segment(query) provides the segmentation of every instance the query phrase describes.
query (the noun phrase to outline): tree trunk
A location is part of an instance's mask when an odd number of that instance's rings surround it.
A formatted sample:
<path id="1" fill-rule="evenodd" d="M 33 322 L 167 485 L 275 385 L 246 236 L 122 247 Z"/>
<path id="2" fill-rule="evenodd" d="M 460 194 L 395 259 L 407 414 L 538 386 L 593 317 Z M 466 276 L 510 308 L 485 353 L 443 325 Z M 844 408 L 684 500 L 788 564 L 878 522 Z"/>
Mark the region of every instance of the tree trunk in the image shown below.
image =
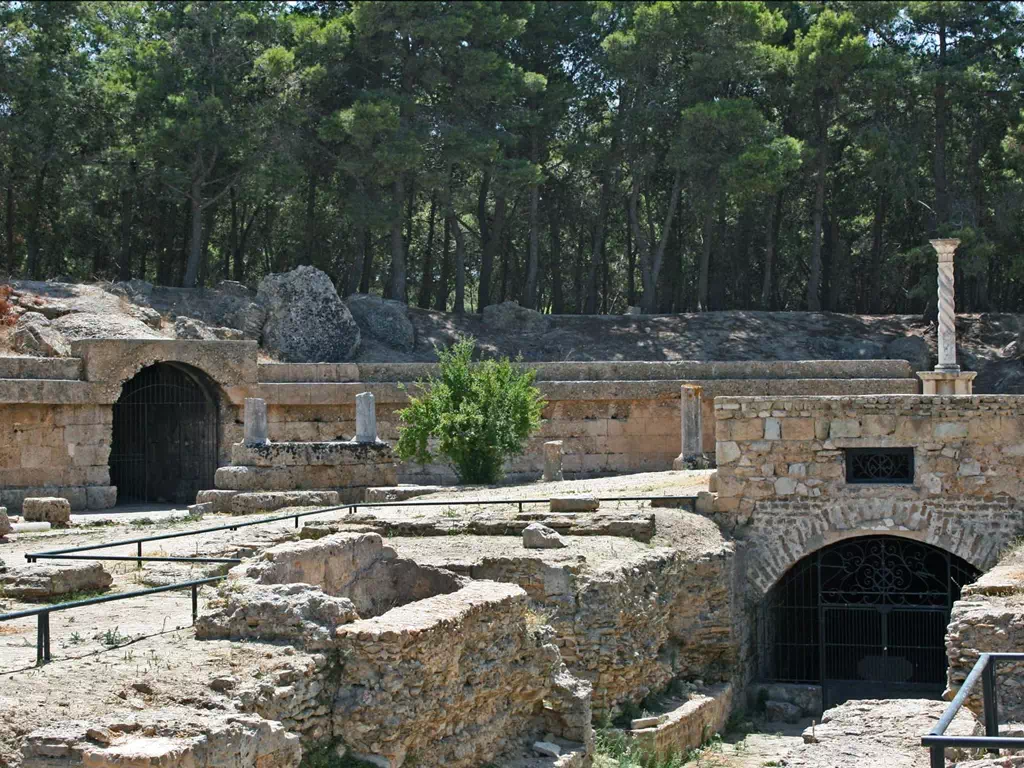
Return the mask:
<path id="1" fill-rule="evenodd" d="M 187 263 L 183 281 L 183 287 L 192 288 L 196 286 L 199 274 L 199 270 L 202 253 L 202 232 L 203 228 L 202 205 L 202 179 L 196 176 L 192 181 L 189 198 L 191 213 L 191 232 Z"/>
<path id="2" fill-rule="evenodd" d="M 479 295 L 477 311 L 480 312 L 491 303 L 490 290 L 493 272 L 494 258 L 501 241 L 506 211 L 506 196 L 504 191 L 496 194 L 493 220 L 488 228 L 487 238 L 482 247 Z"/>
<path id="3" fill-rule="evenodd" d="M 598 215 L 594 228 L 590 260 L 588 268 L 586 294 L 586 314 L 596 314 L 598 310 L 598 270 L 600 266 L 604 247 L 606 221 L 608 214 L 609 203 L 608 199 L 612 172 L 611 164 L 609 164 L 601 184 Z"/>
<path id="4" fill-rule="evenodd" d="M 201 252 L 199 285 L 204 286 L 207 284 L 209 273 L 209 245 L 214 226 L 216 207 L 215 205 L 210 205 L 205 209 L 204 216 L 203 231 Z"/>
<path id="5" fill-rule="evenodd" d="M 435 229 L 436 189 L 431 193 L 428 223 L 428 231 L 422 271 L 422 275 L 417 305 L 421 308 L 425 309 L 429 308 L 432 289 L 432 272 L 433 268 L 432 259 L 433 242 Z"/>
<path id="6" fill-rule="evenodd" d="M 938 28 L 939 52 L 938 57 L 938 73 L 934 90 L 935 110 L 935 141 L 933 162 L 934 168 L 936 228 L 948 223 L 950 210 L 946 174 L 946 144 L 947 122 L 946 87 L 944 68 L 946 64 L 947 32 L 945 21 L 940 9 Z"/>
<path id="7" fill-rule="evenodd" d="M 632 230 L 629 213 L 629 197 L 627 196 L 625 200 L 626 210 L 625 243 L 625 247 L 627 263 L 627 305 L 631 307 L 636 305 L 636 287 L 635 280 L 636 254 L 632 242 Z"/>
<path id="8" fill-rule="evenodd" d="M 455 242 L 455 295 L 453 311 L 459 315 L 465 314 L 465 283 L 466 279 L 465 248 L 464 235 L 458 220 L 453 214 L 451 227 Z"/>
<path id="9" fill-rule="evenodd" d="M 311 170 L 309 174 L 307 193 L 305 219 L 305 232 L 304 255 L 303 259 L 305 264 L 313 264 L 315 260 L 316 244 L 316 210 L 317 188 L 317 175 L 316 171 Z"/>
<path id="10" fill-rule="evenodd" d="M 885 191 L 880 191 L 876 202 L 872 226 L 872 240 L 869 271 L 868 310 L 869 314 L 881 314 L 882 308 L 881 287 L 884 225 L 886 214 L 887 196 Z"/>
<path id="11" fill-rule="evenodd" d="M 768 216 L 765 229 L 765 264 L 761 289 L 760 308 L 769 311 L 772 307 L 772 301 L 774 274 L 774 265 L 777 231 L 777 223 L 781 218 L 781 212 L 783 193 L 780 189 L 768 206 Z"/>
<path id="12" fill-rule="evenodd" d="M 537 288 L 539 269 L 539 183 L 533 183 L 530 189 L 529 214 L 529 244 L 527 269 L 525 282 L 524 305 L 533 309 L 540 309 L 537 305 Z M 536 128 L 534 129 L 532 138 L 531 151 L 531 162 L 536 164 L 538 160 L 538 140 Z"/>
<path id="13" fill-rule="evenodd" d="M 15 210 L 14 199 L 13 178 L 9 178 L 6 189 L 5 214 L 6 263 L 8 275 L 13 276 L 16 271 L 16 256 L 14 238 L 14 224 Z"/>
<path id="14" fill-rule="evenodd" d="M 697 308 L 698 312 L 709 311 L 709 276 L 713 239 L 714 215 L 715 203 L 717 196 L 717 179 L 713 178 L 709 186 L 709 193 L 702 228 L 702 247 L 699 260 L 698 275 Z"/>
<path id="15" fill-rule="evenodd" d="M 230 222 L 229 245 L 230 256 L 233 263 L 236 275 L 238 271 L 237 257 L 239 242 L 239 232 L 236 189 L 233 185 L 229 190 L 230 206 Z M 225 279 L 230 279 L 230 265 L 225 257 Z"/>
<path id="16" fill-rule="evenodd" d="M 402 177 L 398 176 L 393 183 L 393 199 L 392 204 L 395 210 L 391 228 L 391 249 L 392 253 L 390 298 L 407 304 L 406 287 L 406 267 L 403 236 L 402 231 L 402 208 L 404 189 Z"/>
<path id="17" fill-rule="evenodd" d="M 822 250 L 824 206 L 826 186 L 827 156 L 827 148 L 822 137 L 819 152 L 818 166 L 815 183 L 815 195 L 813 215 L 813 228 L 811 254 L 806 295 L 807 311 L 817 312 L 821 310 L 820 295 L 820 288 L 822 261 Z"/>
<path id="18" fill-rule="evenodd" d="M 32 279 L 37 280 L 42 279 L 42 274 L 40 257 L 41 243 L 40 221 L 44 204 L 43 195 L 45 188 L 45 181 L 49 164 L 44 164 L 37 175 L 33 195 L 33 202 L 29 221 L 27 242 L 28 250 L 28 258 L 26 270 Z"/>
<path id="19" fill-rule="evenodd" d="M 454 217 L 446 215 L 444 219 L 444 225 L 441 272 L 440 279 L 437 284 L 434 305 L 435 310 L 443 312 L 447 310 L 447 302 L 449 294 L 449 286 L 451 278 L 451 256 L 450 252 L 451 230 L 452 221 Z"/>
<path id="20" fill-rule="evenodd" d="M 561 222 L 559 214 L 552 199 L 551 213 L 549 222 L 551 243 L 549 256 L 552 284 L 552 313 L 559 314 L 564 314 L 564 291 L 561 258 L 561 235 L 560 230 Z"/>
<path id="21" fill-rule="evenodd" d="M 368 226 L 364 232 L 362 266 L 359 287 L 359 292 L 368 295 L 372 279 L 373 259 L 373 251 L 372 234 Z"/>
<path id="22" fill-rule="evenodd" d="M 134 159 L 129 162 L 129 178 L 122 187 L 121 204 L 120 260 L 119 267 L 119 280 L 124 281 L 131 279 L 131 234 L 133 219 L 133 197 L 137 184 L 137 163 Z"/>

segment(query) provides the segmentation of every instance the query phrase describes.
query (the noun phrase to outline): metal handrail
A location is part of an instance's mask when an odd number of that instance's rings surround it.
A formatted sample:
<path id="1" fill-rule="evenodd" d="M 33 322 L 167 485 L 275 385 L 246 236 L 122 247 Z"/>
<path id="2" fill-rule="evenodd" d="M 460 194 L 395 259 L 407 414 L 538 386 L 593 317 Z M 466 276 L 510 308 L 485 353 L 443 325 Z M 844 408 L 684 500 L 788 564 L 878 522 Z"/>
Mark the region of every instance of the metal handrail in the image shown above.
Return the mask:
<path id="1" fill-rule="evenodd" d="M 190 587 L 192 603 L 192 620 L 194 625 L 198 612 L 198 587 L 220 581 L 226 576 L 215 576 L 130 592 L 107 595 L 8 613 L 0 614 L 0 622 L 33 616 L 37 616 L 37 664 L 43 664 L 51 660 L 49 615 L 54 612 L 128 599 Z"/>
<path id="2" fill-rule="evenodd" d="M 239 564 L 240 558 L 143 556 L 143 543 L 223 531 L 234 531 L 240 528 L 294 519 L 296 529 L 303 517 L 347 510 L 350 515 L 360 508 L 378 508 L 418 506 L 476 506 L 516 504 L 521 514 L 524 504 L 538 504 L 549 503 L 551 498 L 541 499 L 437 500 L 382 502 L 361 502 L 261 518 L 255 520 L 199 529 L 132 538 L 112 542 L 25 554 L 26 562 L 33 563 L 40 559 L 55 559 L 136 562 L 141 570 L 143 562 L 201 563 L 206 564 Z M 225 576 L 215 576 L 202 579 L 176 583 L 148 589 L 50 605 L 36 609 L 0 614 L 0 622 L 37 615 L 37 665 L 50 661 L 49 614 L 53 612 L 137 597 L 191 587 L 193 624 L 197 618 L 199 586 L 221 580 Z M 696 498 L 690 495 L 664 496 L 596 497 L 598 501 L 678 501 Z M 79 554 L 133 544 L 137 546 L 137 556 Z"/>
<path id="3" fill-rule="evenodd" d="M 955 747 L 978 748 L 997 754 L 1000 749 L 1024 749 L 1024 737 L 1000 737 L 998 731 L 998 708 L 995 669 L 996 662 L 1007 661 L 1024 661 L 1024 653 L 982 653 L 978 660 L 934 728 L 921 740 L 922 746 L 930 749 L 930 768 L 945 768 L 945 749 Z M 982 693 L 985 736 L 945 736 L 946 730 L 970 695 L 980 677 L 982 681 Z"/>

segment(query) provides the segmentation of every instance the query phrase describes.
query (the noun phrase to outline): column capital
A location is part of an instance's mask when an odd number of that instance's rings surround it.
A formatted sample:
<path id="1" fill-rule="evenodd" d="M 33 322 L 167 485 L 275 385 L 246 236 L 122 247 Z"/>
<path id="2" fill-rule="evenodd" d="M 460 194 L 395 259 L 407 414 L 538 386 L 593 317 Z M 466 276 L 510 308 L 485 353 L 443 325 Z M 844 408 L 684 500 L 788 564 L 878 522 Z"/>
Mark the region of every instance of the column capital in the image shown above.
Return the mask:
<path id="1" fill-rule="evenodd" d="M 929 241 L 937 253 L 939 262 L 952 262 L 954 253 L 962 240 L 955 238 L 948 238 L 946 239 L 934 239 Z"/>

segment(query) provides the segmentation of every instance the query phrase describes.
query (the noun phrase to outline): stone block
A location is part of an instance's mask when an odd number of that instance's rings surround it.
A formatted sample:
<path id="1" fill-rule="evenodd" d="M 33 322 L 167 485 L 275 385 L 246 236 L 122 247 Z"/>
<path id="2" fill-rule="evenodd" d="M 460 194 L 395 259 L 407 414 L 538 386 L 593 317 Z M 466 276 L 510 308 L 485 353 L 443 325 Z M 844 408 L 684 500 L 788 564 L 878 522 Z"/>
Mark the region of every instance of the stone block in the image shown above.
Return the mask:
<path id="1" fill-rule="evenodd" d="M 212 512 L 216 513 L 231 512 L 231 501 L 239 492 L 231 490 L 204 490 L 197 493 L 196 503 L 200 505 L 208 503 L 212 505 Z"/>
<path id="2" fill-rule="evenodd" d="M 721 465 L 728 464 L 736 461 L 741 457 L 741 452 L 737 443 L 733 441 L 718 441 L 716 444 L 716 464 Z"/>
<path id="3" fill-rule="evenodd" d="M 563 440 L 545 442 L 543 446 L 544 456 L 544 467 L 542 479 L 545 482 L 557 482 L 563 480 L 562 459 Z"/>
<path id="4" fill-rule="evenodd" d="M 12 530 L 6 507 L 0 506 L 0 539 L 13 531 Z"/>
<path id="5" fill-rule="evenodd" d="M 0 587 L 6 596 L 12 599 L 28 601 L 47 601 L 57 597 L 74 593 L 104 590 L 112 584 L 112 578 L 100 564 L 80 562 L 66 565 L 42 564 L 30 564 L 8 569 L 0 575 Z"/>
<path id="6" fill-rule="evenodd" d="M 550 499 L 549 508 L 551 512 L 578 512 L 595 511 L 599 509 L 600 503 L 598 499 L 591 495 L 576 495 L 578 496 L 555 497 Z"/>
<path id="7" fill-rule="evenodd" d="M 26 522 L 48 522 L 54 527 L 66 527 L 70 525 L 71 505 L 67 499 L 56 497 L 33 497 L 24 499 L 22 507 L 22 516 Z"/>
<path id="8" fill-rule="evenodd" d="M 862 433 L 860 420 L 855 419 L 838 419 L 831 422 L 829 430 L 829 439 L 846 438 L 860 438 Z"/>
<path id="9" fill-rule="evenodd" d="M 781 424 L 779 419 L 775 418 L 768 418 L 765 420 L 764 433 L 764 440 L 777 440 L 781 439 Z"/>
<path id="10" fill-rule="evenodd" d="M 283 508 L 305 506 L 322 507 L 337 506 L 341 500 L 337 491 L 289 491 L 287 492 L 266 492 L 238 493 L 231 499 L 231 513 L 236 514 L 253 514 L 276 511 Z"/>
<path id="11" fill-rule="evenodd" d="M 814 440 L 816 436 L 815 433 L 815 420 L 811 418 L 786 418 L 781 420 L 781 435 L 783 440 Z"/>
<path id="12" fill-rule="evenodd" d="M 732 440 L 739 441 L 754 441 L 763 439 L 765 432 L 764 420 L 760 418 L 747 419 L 741 418 L 732 419 L 729 428 L 729 435 Z"/>
<path id="13" fill-rule="evenodd" d="M 526 548 L 541 549 L 560 548 L 567 546 L 565 540 L 554 530 L 540 523 L 535 522 L 527 526 L 524 530 L 522 536 L 523 546 Z"/>
<path id="14" fill-rule="evenodd" d="M 377 441 L 377 427 L 374 395 L 369 392 L 363 392 L 356 395 L 356 442 L 363 443 L 372 443 Z"/>

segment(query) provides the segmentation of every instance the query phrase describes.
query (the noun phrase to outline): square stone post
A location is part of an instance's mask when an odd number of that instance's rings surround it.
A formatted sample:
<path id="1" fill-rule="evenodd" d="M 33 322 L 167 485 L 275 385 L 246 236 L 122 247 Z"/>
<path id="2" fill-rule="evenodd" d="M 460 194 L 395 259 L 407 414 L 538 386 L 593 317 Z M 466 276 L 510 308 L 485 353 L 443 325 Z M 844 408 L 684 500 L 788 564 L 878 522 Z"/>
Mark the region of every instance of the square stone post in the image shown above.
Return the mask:
<path id="1" fill-rule="evenodd" d="M 544 460 L 544 465 L 542 481 L 547 482 L 555 482 L 563 480 L 562 462 L 562 453 L 563 441 L 558 440 L 554 441 L 548 441 L 543 444 Z"/>
<path id="2" fill-rule="evenodd" d="M 673 461 L 673 469 L 687 469 L 687 463 L 702 456 L 702 423 L 701 410 L 702 388 L 696 385 L 684 384 L 681 388 L 680 413 L 681 433 L 681 454 Z"/>
<path id="3" fill-rule="evenodd" d="M 364 392 L 356 395 L 356 441 L 360 443 L 373 443 L 377 441 L 377 430 L 375 410 L 375 399 L 373 394 L 369 392 Z"/>
<path id="4" fill-rule="evenodd" d="M 954 286 L 954 254 L 960 242 L 958 238 L 930 240 L 938 256 L 937 292 L 938 304 L 938 361 L 934 371 L 917 373 L 922 382 L 923 394 L 929 395 L 940 394 L 972 394 L 975 372 L 962 372 L 956 360 L 955 295 Z"/>
<path id="5" fill-rule="evenodd" d="M 265 400 L 260 398 L 245 398 L 244 405 L 244 443 L 248 445 L 260 445 L 268 443 L 268 426 L 267 409 Z"/>

